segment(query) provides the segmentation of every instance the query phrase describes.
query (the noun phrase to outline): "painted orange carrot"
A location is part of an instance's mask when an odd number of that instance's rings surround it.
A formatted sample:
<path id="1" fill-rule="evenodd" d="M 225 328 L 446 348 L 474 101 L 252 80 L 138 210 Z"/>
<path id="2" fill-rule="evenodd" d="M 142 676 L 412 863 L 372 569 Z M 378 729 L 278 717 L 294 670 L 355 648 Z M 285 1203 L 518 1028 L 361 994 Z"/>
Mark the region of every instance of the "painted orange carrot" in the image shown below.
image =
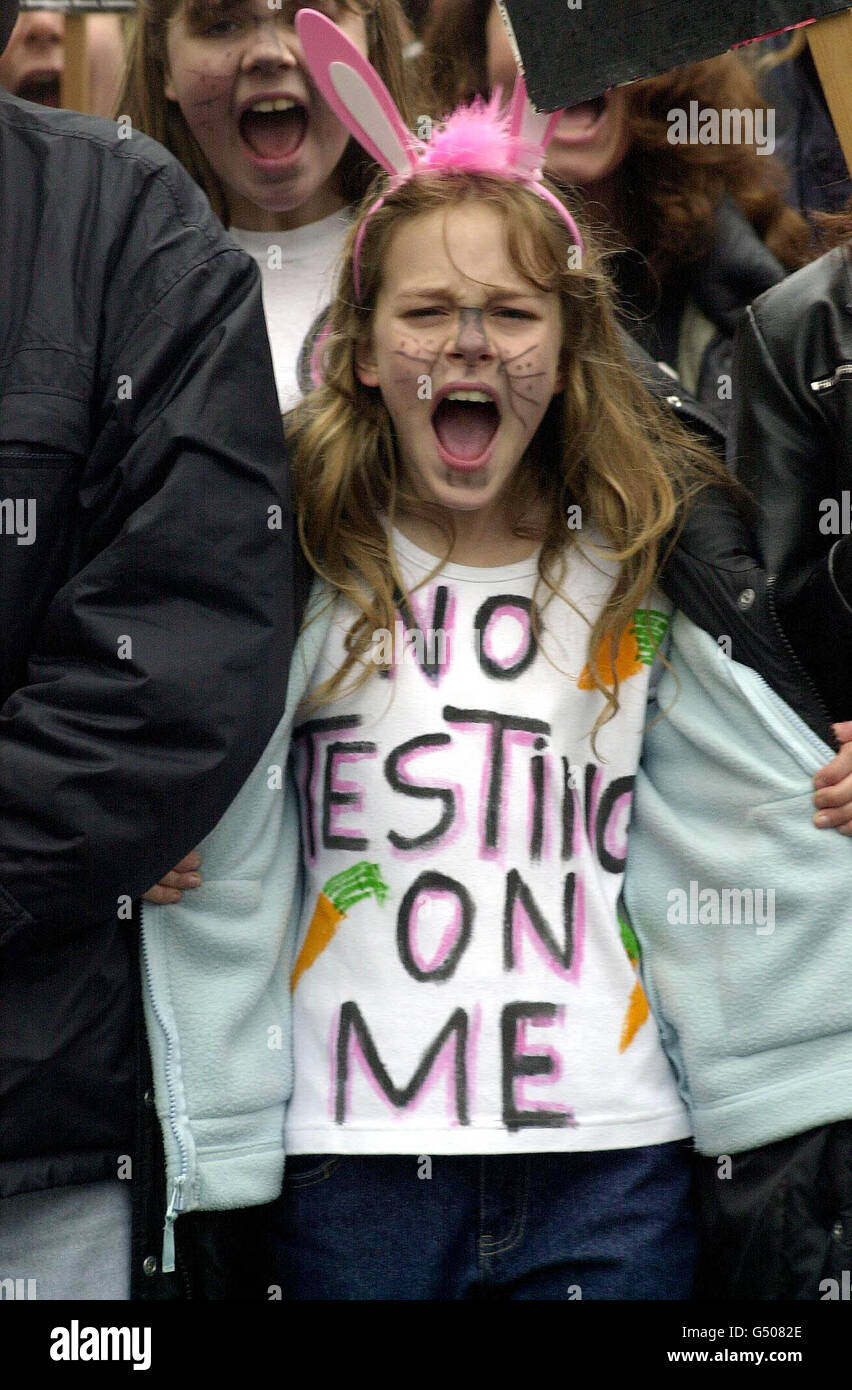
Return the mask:
<path id="1" fill-rule="evenodd" d="M 638 941 L 630 925 L 623 917 L 619 916 L 619 923 L 621 930 L 621 938 L 629 958 L 637 973 L 637 978 L 630 996 L 627 1012 L 624 1021 L 619 1046 L 620 1053 L 626 1051 L 636 1034 L 649 1017 L 649 1005 L 643 988 L 638 976 L 638 970 L 641 953 Z"/>
<path id="2" fill-rule="evenodd" d="M 291 977 L 291 991 L 295 990 L 300 978 L 315 962 L 333 938 L 348 910 L 357 902 L 373 895 L 379 903 L 383 903 L 390 889 L 382 879 L 379 864 L 361 861 L 330 878 L 319 894 L 309 926 L 298 955 Z"/>
<path id="3" fill-rule="evenodd" d="M 624 1052 L 628 1048 L 636 1034 L 649 1017 L 649 1008 L 647 998 L 640 981 L 637 979 L 631 994 L 619 1044 L 619 1051 Z"/>
<path id="4" fill-rule="evenodd" d="M 620 682 L 641 671 L 642 667 L 651 665 L 668 625 L 668 616 L 658 609 L 635 609 L 633 620 L 624 631 L 613 663 L 611 638 L 605 637 L 597 651 L 596 668 L 603 686 L 613 686 L 616 674 Z M 580 689 L 589 690 L 595 688 L 590 665 L 586 663 L 577 682 Z"/>

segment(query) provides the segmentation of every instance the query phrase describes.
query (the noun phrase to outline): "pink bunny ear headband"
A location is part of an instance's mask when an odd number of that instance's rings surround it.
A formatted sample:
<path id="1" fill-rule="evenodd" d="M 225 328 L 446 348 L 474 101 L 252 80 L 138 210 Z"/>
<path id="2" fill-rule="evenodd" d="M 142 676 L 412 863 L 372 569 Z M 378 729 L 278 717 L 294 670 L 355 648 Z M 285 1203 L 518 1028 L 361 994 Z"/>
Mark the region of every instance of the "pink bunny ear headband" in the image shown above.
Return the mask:
<path id="1" fill-rule="evenodd" d="M 298 11 L 295 22 L 306 63 L 314 82 L 340 121 L 363 147 L 391 176 L 392 190 L 419 173 L 467 172 L 498 176 L 523 184 L 552 205 L 562 218 L 582 255 L 584 247 L 577 225 L 563 204 L 540 180 L 544 152 L 562 112 L 539 114 L 530 105 L 522 75 L 518 74 L 509 107 L 501 114 L 499 92 L 487 103 L 478 98 L 472 105 L 457 108 L 427 141 L 418 141 L 405 125 L 383 81 L 345 34 L 327 17 L 307 8 Z M 370 218 L 385 202 L 384 194 L 369 209 L 357 234 L 352 261 L 355 294 L 360 301 L 360 261 L 363 238 Z"/>

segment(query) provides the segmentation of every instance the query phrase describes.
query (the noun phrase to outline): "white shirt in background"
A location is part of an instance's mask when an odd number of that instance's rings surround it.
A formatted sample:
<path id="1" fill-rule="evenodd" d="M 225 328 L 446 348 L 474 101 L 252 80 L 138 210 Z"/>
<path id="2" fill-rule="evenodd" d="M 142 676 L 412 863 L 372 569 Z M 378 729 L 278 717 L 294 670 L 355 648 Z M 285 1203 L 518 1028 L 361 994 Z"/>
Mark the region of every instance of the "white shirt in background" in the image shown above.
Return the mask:
<path id="1" fill-rule="evenodd" d="M 333 293 L 339 257 L 349 225 L 349 210 L 343 210 L 317 222 L 289 231 L 254 232 L 231 226 L 229 233 L 239 246 L 255 259 L 261 271 L 263 300 L 280 406 L 282 413 L 296 405 L 307 386 L 311 351 L 318 327 L 317 321 L 327 308 Z"/>

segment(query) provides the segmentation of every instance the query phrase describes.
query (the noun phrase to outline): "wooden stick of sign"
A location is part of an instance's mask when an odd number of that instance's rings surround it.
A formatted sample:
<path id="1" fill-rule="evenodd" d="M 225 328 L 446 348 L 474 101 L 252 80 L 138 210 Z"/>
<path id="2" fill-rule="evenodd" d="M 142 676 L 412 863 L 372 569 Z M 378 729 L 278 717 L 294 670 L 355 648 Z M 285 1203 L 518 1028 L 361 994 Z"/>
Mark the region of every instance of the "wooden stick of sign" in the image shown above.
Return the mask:
<path id="1" fill-rule="evenodd" d="M 65 20 L 64 57 L 60 86 L 60 103 L 62 107 L 82 112 L 90 112 L 88 32 L 88 16 L 84 13 L 67 13 Z"/>
<path id="2" fill-rule="evenodd" d="M 823 18 L 808 26 L 806 31 L 810 48 L 848 169 L 852 172 L 852 8 L 843 12 Z"/>

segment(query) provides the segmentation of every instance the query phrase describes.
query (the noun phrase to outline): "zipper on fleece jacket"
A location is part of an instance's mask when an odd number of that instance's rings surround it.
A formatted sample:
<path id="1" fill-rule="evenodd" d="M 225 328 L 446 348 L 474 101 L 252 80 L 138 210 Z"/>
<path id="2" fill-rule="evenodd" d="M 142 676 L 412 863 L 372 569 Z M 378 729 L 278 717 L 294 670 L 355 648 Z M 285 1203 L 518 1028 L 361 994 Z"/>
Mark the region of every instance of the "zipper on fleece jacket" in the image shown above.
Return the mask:
<path id="1" fill-rule="evenodd" d="M 819 761 L 819 765 L 823 766 L 826 760 L 826 749 L 832 755 L 830 747 L 784 699 L 774 689 L 765 678 L 754 667 L 746 667 L 745 669 L 760 685 L 769 705 L 778 712 L 779 718 L 796 732 L 810 747 Z"/>
<path id="2" fill-rule="evenodd" d="M 826 727 L 831 730 L 831 716 L 820 691 L 811 677 L 786 634 L 778 615 L 775 598 L 775 575 L 768 575 L 766 582 L 767 595 L 770 612 L 777 632 L 783 643 L 785 649 L 799 673 L 815 698 L 824 717 Z"/>
<path id="3" fill-rule="evenodd" d="M 175 1272 L 175 1253 L 174 1224 L 178 1214 L 186 1207 L 185 1189 L 190 1173 L 189 1149 L 181 1126 L 178 1097 L 182 1092 L 180 1081 L 180 1068 L 175 1056 L 174 1030 L 169 1028 L 153 987 L 153 976 L 147 939 L 144 928 L 145 905 L 140 903 L 140 929 L 141 953 L 150 1003 L 166 1042 L 165 1073 L 168 1098 L 168 1122 L 179 1156 L 179 1171 L 169 1196 L 165 1219 L 161 1267 L 163 1274 Z"/>

